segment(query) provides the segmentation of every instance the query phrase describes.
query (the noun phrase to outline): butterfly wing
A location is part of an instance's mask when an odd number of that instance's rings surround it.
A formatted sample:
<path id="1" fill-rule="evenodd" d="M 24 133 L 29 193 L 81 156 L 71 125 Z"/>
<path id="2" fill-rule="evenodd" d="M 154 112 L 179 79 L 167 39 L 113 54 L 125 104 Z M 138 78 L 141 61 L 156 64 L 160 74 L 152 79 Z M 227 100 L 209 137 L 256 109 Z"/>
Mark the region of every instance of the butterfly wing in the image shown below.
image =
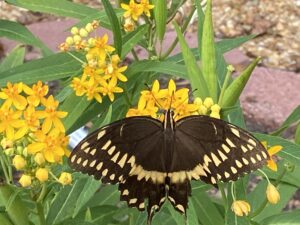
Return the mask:
<path id="1" fill-rule="evenodd" d="M 267 152 L 263 145 L 254 137 L 248 132 L 234 125 L 221 120 L 205 116 L 190 116 L 177 121 L 175 129 L 176 141 L 171 169 L 174 175 L 174 179 L 177 180 L 178 172 L 183 173 L 187 178 L 194 179 L 200 179 L 206 182 L 214 185 L 219 181 L 228 182 L 226 181 L 237 180 L 239 176 L 262 167 L 266 162 L 269 157 Z"/>
<path id="2" fill-rule="evenodd" d="M 132 117 L 117 121 L 95 131 L 89 135 L 78 144 L 72 152 L 70 158 L 70 166 L 76 170 L 92 175 L 97 179 L 101 179 L 103 183 L 119 183 L 119 189 L 121 192 L 121 200 L 127 201 L 128 205 L 132 207 L 136 207 L 140 210 L 145 210 L 144 200 L 148 198 L 148 211 L 149 215 L 153 209 L 158 210 L 162 204 L 165 193 L 164 181 L 166 174 L 165 158 L 163 149 L 164 143 L 162 134 L 163 130 L 162 123 L 158 120 L 142 116 L 140 117 Z"/>

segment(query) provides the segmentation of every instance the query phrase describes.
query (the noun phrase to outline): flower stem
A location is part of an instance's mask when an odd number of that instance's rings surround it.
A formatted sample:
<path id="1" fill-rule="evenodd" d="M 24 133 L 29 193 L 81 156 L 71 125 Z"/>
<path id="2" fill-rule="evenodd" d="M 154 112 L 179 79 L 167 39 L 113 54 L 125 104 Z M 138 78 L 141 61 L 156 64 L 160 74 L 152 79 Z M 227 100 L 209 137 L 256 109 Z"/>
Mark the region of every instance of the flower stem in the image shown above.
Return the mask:
<path id="1" fill-rule="evenodd" d="M 0 150 L 0 160 L 2 169 L 4 173 L 5 178 L 8 185 L 10 182 L 10 181 L 7 169 L 8 169 L 4 161 L 4 155 L 2 150 Z"/>
<path id="2" fill-rule="evenodd" d="M 268 203 L 268 201 L 266 197 L 265 197 L 264 201 L 261 204 L 259 208 L 252 213 L 252 214 L 248 217 L 253 218 L 260 214 L 264 209 Z M 285 174 L 286 174 L 287 170 L 285 167 L 283 170 L 276 180 L 274 184 L 275 187 L 278 187 L 281 180 Z M 269 183 L 270 183 L 269 179 L 268 182 Z"/>
<path id="3" fill-rule="evenodd" d="M 47 185 L 45 183 L 42 185 L 42 189 L 40 194 L 37 200 L 37 203 L 41 202 L 44 198 L 47 190 Z"/>
<path id="4" fill-rule="evenodd" d="M 176 46 L 178 42 L 178 36 L 173 42 L 169 48 L 167 50 L 160 58 L 163 59 L 167 58 L 172 52 Z M 191 20 L 196 9 L 194 7 L 193 9 L 188 16 L 188 17 L 182 27 L 181 31 L 183 34 L 186 30 Z"/>

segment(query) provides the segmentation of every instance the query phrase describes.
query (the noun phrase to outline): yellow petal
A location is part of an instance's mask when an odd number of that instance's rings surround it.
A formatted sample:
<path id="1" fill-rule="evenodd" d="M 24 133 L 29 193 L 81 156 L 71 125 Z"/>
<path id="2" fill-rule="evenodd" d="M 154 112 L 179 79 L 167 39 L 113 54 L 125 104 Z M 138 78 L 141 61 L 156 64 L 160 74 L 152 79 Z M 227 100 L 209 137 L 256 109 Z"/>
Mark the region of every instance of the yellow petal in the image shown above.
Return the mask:
<path id="1" fill-rule="evenodd" d="M 64 133 L 65 132 L 65 128 L 63 124 L 60 119 L 56 118 L 54 118 L 53 121 L 55 127 L 60 131 Z"/>
<path id="2" fill-rule="evenodd" d="M 14 140 L 14 134 L 15 132 L 13 127 L 12 126 L 8 126 L 7 128 L 6 126 L 6 137 L 10 140 Z"/>
<path id="3" fill-rule="evenodd" d="M 57 117 L 62 118 L 66 117 L 68 114 L 68 112 L 61 111 L 57 111 L 56 113 Z"/>
<path id="4" fill-rule="evenodd" d="M 29 127 L 25 126 L 21 128 L 15 133 L 15 140 L 19 139 L 25 136 L 28 130 L 28 128 Z"/>
<path id="5" fill-rule="evenodd" d="M 16 96 L 15 95 L 15 99 L 13 99 L 13 103 L 16 108 L 20 110 L 24 110 L 27 104 L 27 101 L 25 97 L 20 95 Z"/>
<path id="6" fill-rule="evenodd" d="M 23 91 L 28 95 L 33 95 L 34 92 L 33 91 L 30 87 L 25 84 L 23 84 Z"/>
<path id="7" fill-rule="evenodd" d="M 272 160 L 267 160 L 267 164 L 268 168 L 269 168 L 274 171 L 277 171 L 277 164 Z"/>
<path id="8" fill-rule="evenodd" d="M 263 145 L 266 150 L 267 148 L 267 142 L 265 141 L 261 141 L 262 146 Z"/>
<path id="9" fill-rule="evenodd" d="M 8 97 L 4 92 L 0 92 L 0 98 L 3 99 L 7 99 Z"/>
<path id="10" fill-rule="evenodd" d="M 36 154 L 34 153 L 39 152 L 43 150 L 46 146 L 46 144 L 44 143 L 31 143 L 33 144 L 29 144 L 27 150 L 28 148 L 28 153 L 32 154 Z"/>
<path id="11" fill-rule="evenodd" d="M 173 79 L 172 79 L 169 81 L 168 88 L 169 93 L 171 96 L 175 94 L 176 89 L 176 85 Z"/>
<path id="12" fill-rule="evenodd" d="M 43 123 L 42 125 L 42 129 L 43 133 L 46 133 L 44 134 L 48 133 L 52 126 L 53 121 L 49 118 L 46 118 Z"/>
<path id="13" fill-rule="evenodd" d="M 274 146 L 272 146 L 269 150 L 268 148 L 268 152 L 270 156 L 274 155 L 280 151 L 282 150 L 282 146 L 278 145 Z"/>
<path id="14" fill-rule="evenodd" d="M 53 152 L 49 150 L 46 150 L 44 153 L 45 158 L 48 162 L 53 163 L 55 162 L 55 158 Z"/>

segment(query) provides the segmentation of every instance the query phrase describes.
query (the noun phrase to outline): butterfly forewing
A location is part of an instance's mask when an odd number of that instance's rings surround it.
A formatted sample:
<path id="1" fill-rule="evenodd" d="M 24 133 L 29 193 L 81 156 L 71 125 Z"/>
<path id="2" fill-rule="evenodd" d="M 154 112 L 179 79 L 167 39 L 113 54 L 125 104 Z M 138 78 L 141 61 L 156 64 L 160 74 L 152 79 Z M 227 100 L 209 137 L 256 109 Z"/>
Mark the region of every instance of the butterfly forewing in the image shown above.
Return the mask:
<path id="1" fill-rule="evenodd" d="M 190 116 L 179 120 L 176 124 L 175 131 L 176 140 L 174 154 L 176 158 L 174 158 L 171 171 L 186 171 L 194 179 L 199 178 L 207 183 L 215 184 L 219 181 L 224 181 L 237 180 L 238 177 L 253 170 L 256 170 L 264 165 L 269 156 L 266 150 L 260 142 L 248 132 L 232 124 L 220 120 L 205 116 Z"/>

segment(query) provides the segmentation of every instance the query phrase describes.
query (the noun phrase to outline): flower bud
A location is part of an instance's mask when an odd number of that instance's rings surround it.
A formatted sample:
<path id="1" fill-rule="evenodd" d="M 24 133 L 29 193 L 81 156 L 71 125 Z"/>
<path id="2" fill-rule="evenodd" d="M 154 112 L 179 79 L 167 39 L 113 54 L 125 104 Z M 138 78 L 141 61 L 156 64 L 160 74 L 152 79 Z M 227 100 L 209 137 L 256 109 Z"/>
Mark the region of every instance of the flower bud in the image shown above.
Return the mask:
<path id="1" fill-rule="evenodd" d="M 220 112 L 221 108 L 218 104 L 215 104 L 211 106 L 211 111 L 214 112 Z"/>
<path id="2" fill-rule="evenodd" d="M 203 103 L 206 108 L 210 108 L 214 103 L 212 98 L 208 97 L 207 99 L 206 97 Z"/>
<path id="3" fill-rule="evenodd" d="M 220 115 L 219 112 L 211 112 L 210 115 L 210 117 L 218 119 L 220 119 Z"/>
<path id="4" fill-rule="evenodd" d="M 72 37 L 67 37 L 65 41 L 68 45 L 70 45 L 74 44 L 74 41 Z"/>
<path id="5" fill-rule="evenodd" d="M 8 156 L 13 156 L 14 154 L 14 148 L 8 148 L 4 150 L 4 153 Z"/>
<path id="6" fill-rule="evenodd" d="M 237 200 L 233 202 L 231 208 L 234 213 L 238 216 L 242 216 L 246 215 L 247 216 L 251 209 L 251 208 L 248 202 L 241 200 Z"/>
<path id="7" fill-rule="evenodd" d="M 124 30 L 127 32 L 131 32 L 135 29 L 135 25 L 134 21 L 130 18 L 126 18 L 124 26 Z"/>
<path id="8" fill-rule="evenodd" d="M 200 105 L 198 111 L 200 115 L 206 115 L 208 110 L 207 109 L 204 105 Z"/>
<path id="9" fill-rule="evenodd" d="M 20 155 L 16 155 L 13 159 L 13 164 L 16 169 L 19 170 L 23 169 L 26 165 L 26 160 Z"/>
<path id="10" fill-rule="evenodd" d="M 92 24 L 93 29 L 95 29 L 100 26 L 100 25 L 99 21 L 95 20 L 93 20 L 91 24 Z"/>
<path id="11" fill-rule="evenodd" d="M 25 157 L 29 156 L 28 155 L 28 148 L 26 146 L 24 149 L 23 147 L 22 155 Z"/>
<path id="12" fill-rule="evenodd" d="M 41 182 L 44 182 L 48 180 L 48 170 L 44 168 L 39 168 L 38 170 L 37 168 L 35 175 L 37 179 Z"/>
<path id="13" fill-rule="evenodd" d="M 19 184 L 20 183 L 22 187 L 27 187 L 31 185 L 31 177 L 28 175 L 23 174 L 19 180 Z"/>
<path id="14" fill-rule="evenodd" d="M 273 204 L 277 204 L 280 199 L 280 195 L 278 191 L 275 186 L 270 183 L 271 184 L 268 184 L 266 192 L 267 198 L 269 202 L 269 203 Z"/>
<path id="15" fill-rule="evenodd" d="M 74 35 L 78 34 L 79 33 L 79 29 L 76 27 L 72 27 L 71 29 L 71 33 Z"/>
<path id="16" fill-rule="evenodd" d="M 95 46 L 96 40 L 95 38 L 89 38 L 88 41 L 88 45 L 91 47 Z"/>
<path id="17" fill-rule="evenodd" d="M 203 104 L 202 99 L 198 97 L 196 97 L 194 101 L 194 104 L 199 105 L 199 106 Z"/>
<path id="18" fill-rule="evenodd" d="M 24 150 L 23 146 L 17 146 L 16 150 L 16 154 L 23 155 L 23 148 Z"/>
<path id="19" fill-rule="evenodd" d="M 41 165 L 45 163 L 45 159 L 43 154 L 39 152 L 39 153 L 36 154 L 34 158 L 35 162 L 39 165 Z"/>
<path id="20" fill-rule="evenodd" d="M 87 23 L 89 24 L 86 24 L 85 28 L 87 32 L 90 32 L 94 30 L 94 29 L 91 23 Z"/>
<path id="21" fill-rule="evenodd" d="M 81 36 L 77 35 L 74 35 L 73 39 L 75 43 L 79 43 L 81 40 Z"/>
<path id="22" fill-rule="evenodd" d="M 82 37 L 87 37 L 88 35 L 87 29 L 86 31 L 84 28 L 81 28 L 79 31 L 79 35 Z"/>
<path id="23" fill-rule="evenodd" d="M 13 146 L 13 141 L 10 140 L 6 138 L 3 138 L 1 141 L 1 145 L 3 149 L 12 148 Z"/>
<path id="24" fill-rule="evenodd" d="M 70 173 L 64 172 L 60 175 L 59 180 L 59 182 L 64 185 L 70 184 L 72 181 L 72 177 Z"/>

